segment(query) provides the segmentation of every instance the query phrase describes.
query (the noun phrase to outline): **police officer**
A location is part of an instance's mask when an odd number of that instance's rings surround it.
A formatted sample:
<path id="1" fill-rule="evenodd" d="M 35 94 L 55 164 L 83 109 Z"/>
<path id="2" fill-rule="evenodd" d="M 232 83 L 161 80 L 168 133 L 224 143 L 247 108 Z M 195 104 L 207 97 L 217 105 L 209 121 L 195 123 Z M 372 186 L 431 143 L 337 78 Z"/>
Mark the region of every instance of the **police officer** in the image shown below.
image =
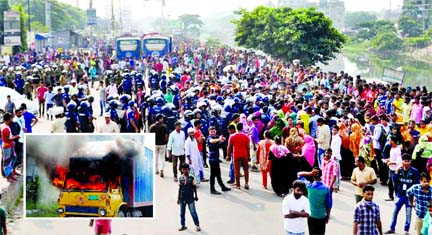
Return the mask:
<path id="1" fill-rule="evenodd" d="M 64 91 L 62 95 L 62 96 L 64 103 L 64 107 L 66 107 L 66 106 L 71 100 L 71 98 L 69 94 L 69 85 L 65 85 L 63 89 Z"/>
<path id="2" fill-rule="evenodd" d="M 159 82 L 158 73 L 157 75 L 156 71 L 152 70 L 150 71 L 149 82 L 149 88 L 152 90 L 150 91 L 157 90 L 159 89 Z"/>
<path id="3" fill-rule="evenodd" d="M 65 126 L 66 128 L 66 132 L 69 133 L 77 133 L 78 131 L 79 126 L 78 123 L 78 116 L 76 112 L 76 108 L 77 106 L 75 102 L 73 101 L 71 101 L 71 102 L 67 104 L 66 109 L 67 109 Z"/>
<path id="4" fill-rule="evenodd" d="M 130 74 L 128 73 L 123 74 L 124 78 L 121 84 L 120 84 L 122 88 L 123 94 L 127 94 L 132 95 L 132 79 Z"/>
<path id="5" fill-rule="evenodd" d="M 126 130 L 129 133 L 139 133 L 138 122 L 137 118 L 135 116 L 135 102 L 132 100 L 128 102 L 128 108 L 126 114 L 127 121 Z"/>
<path id="6" fill-rule="evenodd" d="M 84 101 L 82 102 L 81 102 L 78 110 L 79 122 L 80 131 L 84 133 L 91 133 L 93 132 L 92 123 L 92 117 L 89 110 L 90 104 L 88 101 Z"/>
<path id="7" fill-rule="evenodd" d="M 22 95 L 23 93 L 24 95 L 24 84 L 25 82 L 23 78 L 22 79 L 22 75 L 21 72 L 17 72 L 16 75 L 15 79 L 14 80 L 15 90 Z"/>
<path id="8" fill-rule="evenodd" d="M 116 110 L 118 106 L 118 104 L 116 100 L 111 100 L 109 103 L 107 112 L 111 113 L 110 114 L 110 117 L 112 121 L 118 124 L 119 124 L 119 120 L 120 122 L 118 115 L 117 110 Z"/>

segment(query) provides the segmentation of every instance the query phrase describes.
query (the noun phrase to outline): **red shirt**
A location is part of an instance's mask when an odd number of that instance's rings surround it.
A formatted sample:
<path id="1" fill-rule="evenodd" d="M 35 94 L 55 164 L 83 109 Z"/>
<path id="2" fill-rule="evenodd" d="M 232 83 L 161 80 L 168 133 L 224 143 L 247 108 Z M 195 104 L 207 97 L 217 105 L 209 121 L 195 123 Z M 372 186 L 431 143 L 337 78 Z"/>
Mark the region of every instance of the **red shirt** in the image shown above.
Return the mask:
<path id="1" fill-rule="evenodd" d="M 248 158 L 248 151 L 249 153 L 250 149 L 246 148 L 250 141 L 249 137 L 245 134 L 240 132 L 238 133 L 236 133 L 230 136 L 229 141 L 229 142 L 233 147 L 233 158 Z"/>
<path id="2" fill-rule="evenodd" d="M 11 138 L 11 130 L 9 126 L 5 124 L 4 123 L 1 127 L 1 132 L 2 144 L 2 148 L 4 149 L 13 147 L 13 140 L 7 140 L 7 137 Z"/>
<path id="3" fill-rule="evenodd" d="M 45 86 L 42 86 L 37 88 L 37 93 L 39 101 L 43 100 L 44 96 L 44 95 L 48 90 L 49 89 Z"/>
<path id="4" fill-rule="evenodd" d="M 203 138 L 203 135 L 200 129 L 196 130 L 198 129 L 195 129 L 195 133 L 194 136 L 197 141 L 198 148 L 199 152 L 203 153 L 202 152 L 203 148 L 203 143 L 201 143 L 197 140 L 200 139 L 202 136 Z"/>

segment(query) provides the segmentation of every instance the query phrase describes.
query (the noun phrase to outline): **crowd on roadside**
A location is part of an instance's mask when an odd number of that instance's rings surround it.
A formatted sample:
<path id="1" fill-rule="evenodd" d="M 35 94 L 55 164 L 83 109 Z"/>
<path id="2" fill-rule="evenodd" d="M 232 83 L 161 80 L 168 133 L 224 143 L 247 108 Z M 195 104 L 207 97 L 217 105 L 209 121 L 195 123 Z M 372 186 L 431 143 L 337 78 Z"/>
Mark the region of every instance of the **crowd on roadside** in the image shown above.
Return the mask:
<path id="1" fill-rule="evenodd" d="M 244 179 L 245 190 L 259 185 L 249 185 L 249 170 L 262 173 L 262 187 L 268 189 L 270 184 L 275 194 L 284 197 L 285 230 L 299 235 L 306 230 L 299 217 L 308 217 L 309 230 L 321 235 L 330 216 L 331 199 L 340 189 L 340 180 L 350 180 L 355 187 L 355 198 L 357 205 L 354 221 L 359 234 L 375 234 L 382 225 L 371 223 L 379 220 L 379 206 L 372 203 L 374 189 L 370 185 L 380 182 L 388 187 L 388 201 L 395 201 L 395 214 L 388 233 L 394 232 L 398 213 L 403 205 L 411 212 L 410 199 L 415 198 L 416 226 L 418 232 L 427 213 L 428 200 L 432 199 L 432 192 L 424 181 L 429 179 L 432 163 L 427 161 L 432 154 L 431 92 L 425 87 L 406 87 L 399 84 L 385 84 L 367 81 L 358 76 L 354 77 L 344 72 L 329 72 L 315 66 L 304 66 L 297 60 L 287 63 L 247 50 L 228 48 L 201 48 L 188 44 L 161 58 L 126 59 L 118 61 L 103 53 L 51 52 L 50 56 L 30 53 L 3 60 L 0 75 L 0 86 L 6 86 L 38 102 L 39 108 L 37 114 L 33 114 L 20 104 L 7 103 L 2 128 L 3 152 L 3 173 L 11 180 L 15 179 L 14 170 L 6 169 L 11 159 L 16 159 L 11 168 L 19 165 L 21 140 L 24 133 L 31 133 L 31 127 L 41 118 L 52 119 L 52 133 L 156 132 L 156 173 L 163 178 L 166 162 L 172 162 L 174 181 L 178 182 L 180 164 L 187 163 L 194 185 L 210 181 L 210 193 L 221 194 L 215 187 L 216 180 L 224 193 L 231 190 L 230 185 L 237 189 L 241 188 L 240 178 Z M 188 192 L 192 187 L 180 190 L 179 196 L 182 202 L 193 203 L 193 194 Z M 220 166 L 224 159 L 229 161 L 230 171 L 227 182 L 224 182 Z M 409 233 L 411 216 L 408 212 L 404 231 Z M 298 200 L 303 200 L 305 208 L 297 211 Z M 14 132 L 12 123 L 18 123 L 22 129 Z M 309 204 L 300 196 L 308 191 Z M 103 122 L 95 122 L 97 115 L 105 117 Z M 206 177 L 203 168 L 210 168 L 210 175 Z M 183 177 L 181 182 L 188 183 L 189 177 Z M 417 189 L 419 181 L 424 191 Z M 16 151 L 8 151 L 12 145 Z M 100 112 L 94 113 L 95 105 Z"/>

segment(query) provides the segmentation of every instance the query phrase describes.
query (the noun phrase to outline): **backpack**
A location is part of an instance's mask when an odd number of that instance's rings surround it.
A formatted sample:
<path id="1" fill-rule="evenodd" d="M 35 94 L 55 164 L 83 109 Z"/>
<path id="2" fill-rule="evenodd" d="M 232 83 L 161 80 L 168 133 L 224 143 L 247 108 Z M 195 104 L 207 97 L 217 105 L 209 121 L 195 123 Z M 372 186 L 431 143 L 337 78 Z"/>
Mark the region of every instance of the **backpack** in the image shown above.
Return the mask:
<path id="1" fill-rule="evenodd" d="M 387 141 L 387 134 L 388 134 L 385 130 L 383 126 L 380 126 L 381 130 L 381 134 L 378 140 L 379 144 L 380 144 L 382 149 L 384 149 L 385 146 Z"/>

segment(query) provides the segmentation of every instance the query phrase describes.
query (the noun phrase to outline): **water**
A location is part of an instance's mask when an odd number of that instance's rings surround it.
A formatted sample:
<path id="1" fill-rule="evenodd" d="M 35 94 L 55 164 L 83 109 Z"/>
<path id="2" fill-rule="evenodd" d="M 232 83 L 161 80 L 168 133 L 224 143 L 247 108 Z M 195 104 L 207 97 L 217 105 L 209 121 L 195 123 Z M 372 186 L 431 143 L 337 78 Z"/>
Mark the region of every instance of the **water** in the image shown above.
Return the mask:
<path id="1" fill-rule="evenodd" d="M 382 82 L 381 78 L 385 67 L 403 71 L 406 73 L 403 82 L 404 86 L 426 86 L 430 91 L 432 88 L 432 62 L 429 63 L 408 58 L 404 56 L 392 55 L 385 58 L 380 58 L 376 56 L 359 55 L 344 53 L 346 54 L 340 54 L 333 60 L 329 61 L 328 65 L 318 65 L 326 71 L 339 72 L 343 70 L 352 76 L 359 75 L 364 79 L 371 81 Z M 432 55 L 430 60 L 432 61 Z"/>

